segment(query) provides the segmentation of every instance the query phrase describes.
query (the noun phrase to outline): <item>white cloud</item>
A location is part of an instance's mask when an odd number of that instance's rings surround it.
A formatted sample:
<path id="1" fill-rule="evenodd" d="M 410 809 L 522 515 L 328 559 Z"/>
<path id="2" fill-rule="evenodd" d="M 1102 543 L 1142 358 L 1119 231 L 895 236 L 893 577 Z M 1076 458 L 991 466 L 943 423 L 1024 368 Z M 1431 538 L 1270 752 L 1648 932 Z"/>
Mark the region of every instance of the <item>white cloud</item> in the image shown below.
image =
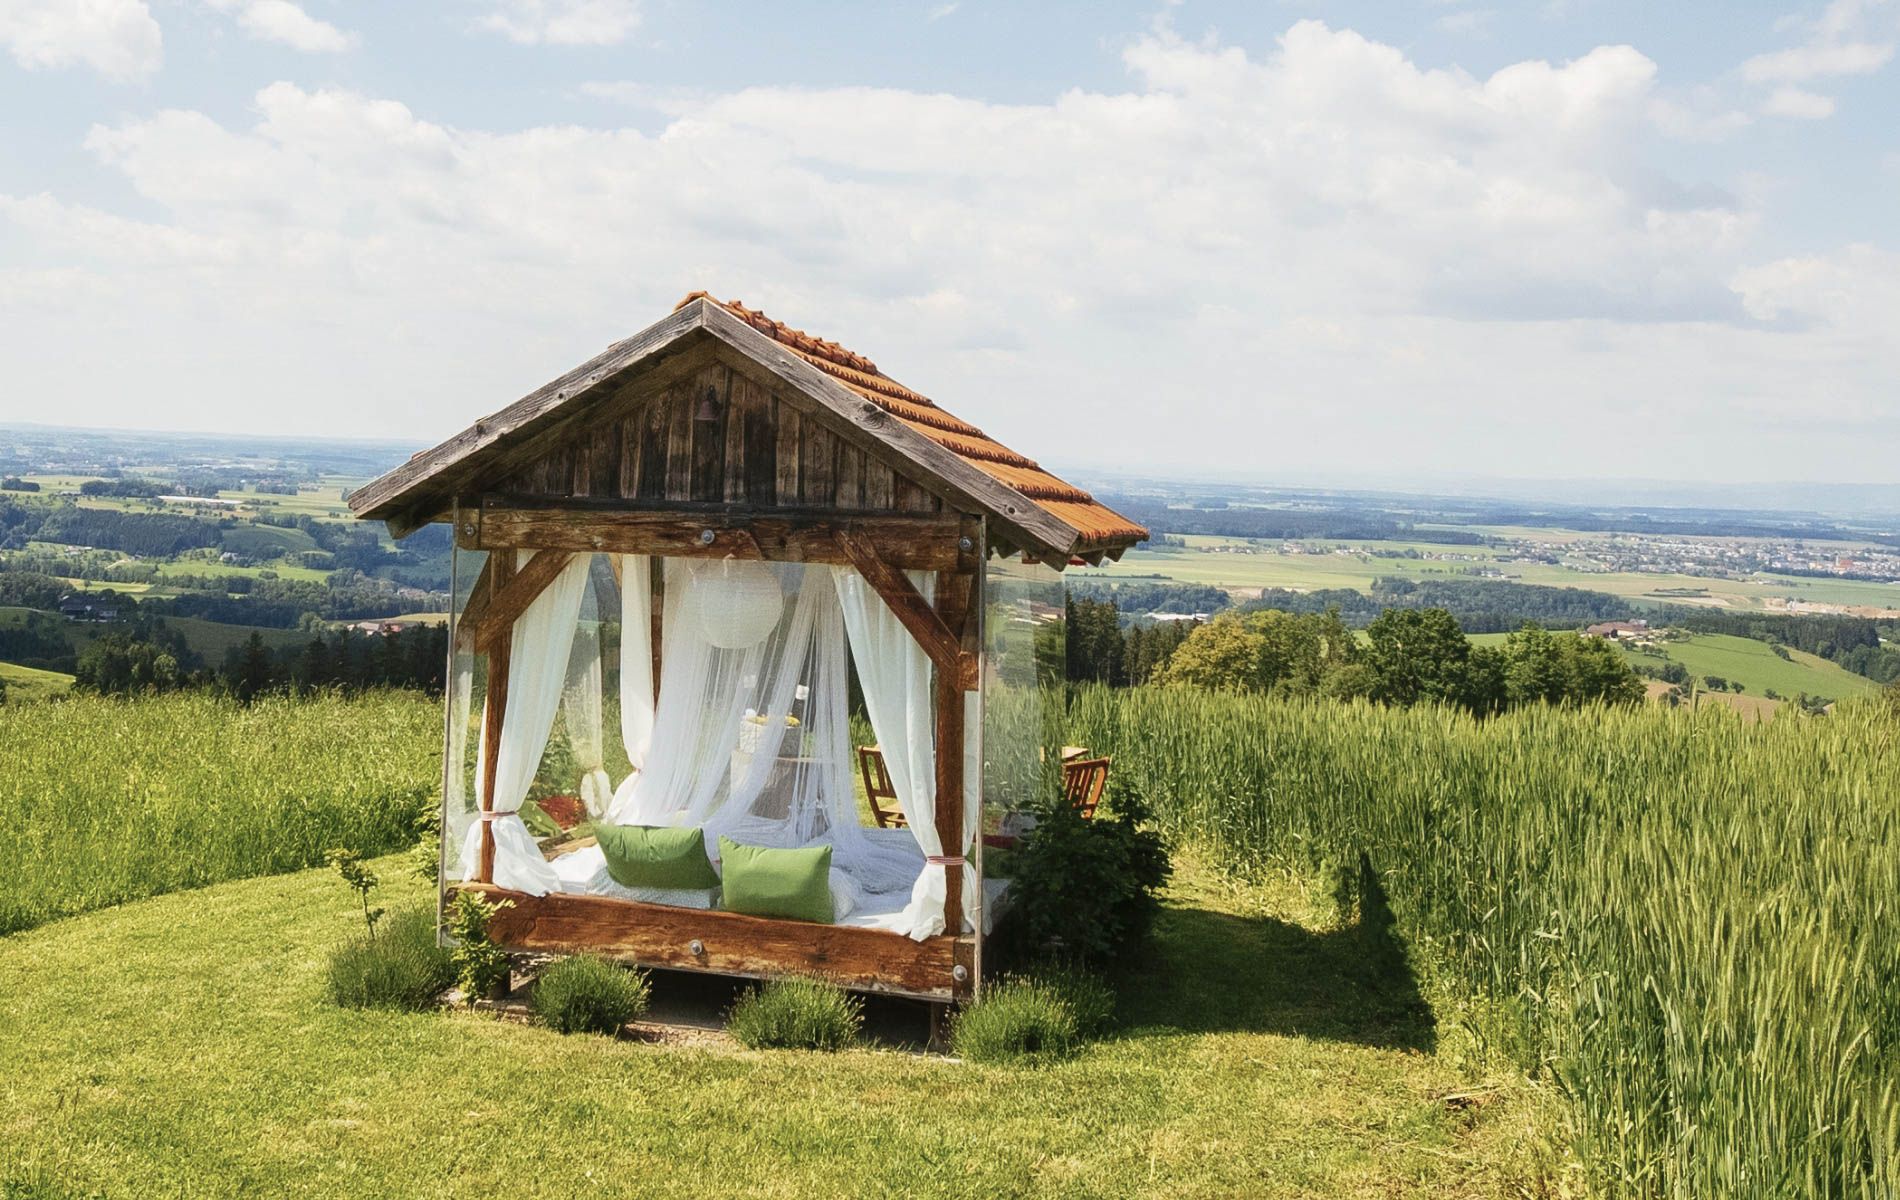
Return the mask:
<path id="1" fill-rule="evenodd" d="M 1474 36 L 1488 34 L 1496 14 L 1494 10 L 1484 9 L 1462 9 L 1438 17 L 1433 23 L 1437 28 L 1448 33 Z"/>
<path id="2" fill-rule="evenodd" d="M 519 44 L 586 45 L 613 45 L 625 41 L 642 22 L 640 0 L 502 0 L 477 20 L 478 28 L 500 33 Z"/>
<path id="3" fill-rule="evenodd" d="M 1762 104 L 1762 112 L 1768 115 L 1798 119 L 1818 120 L 1832 116 L 1836 109 L 1835 101 L 1831 98 L 1793 86 L 1783 86 L 1775 89 Z"/>
<path id="4" fill-rule="evenodd" d="M 1793 47 L 1748 58 L 1741 66 L 1738 74 L 1749 83 L 1778 85 L 1760 104 L 1765 115 L 1817 121 L 1832 116 L 1837 108 L 1834 99 L 1797 85 L 1823 79 L 1871 74 L 1884 68 L 1895 56 L 1894 25 L 1876 20 L 1877 11 L 1886 7 L 1887 0 L 1833 0 L 1815 20 L 1789 16 L 1776 23 L 1777 31 L 1804 33 L 1804 40 Z"/>
<path id="5" fill-rule="evenodd" d="M 1744 79 L 1755 83 L 1811 80 L 1818 77 L 1868 74 L 1883 68 L 1894 56 L 1894 45 L 1863 42 L 1815 43 L 1755 56 L 1743 63 L 1741 73 Z"/>
<path id="6" fill-rule="evenodd" d="M 159 67 L 162 56 L 162 33 L 143 0 L 0 0 L 0 43 L 20 65 L 29 69 L 60 68 L 82 64 L 114 80 L 135 80 L 149 76 Z"/>
<path id="7" fill-rule="evenodd" d="M 952 0 L 952 2 L 939 4 L 930 9 L 926 17 L 927 21 L 934 22 L 948 17 L 956 12 L 961 5 L 957 0 Z"/>
<path id="8" fill-rule="evenodd" d="M 1755 210 L 1744 200 L 1658 177 L 1643 148 L 1665 132 L 1655 63 L 1629 47 L 1602 47 L 1567 63 L 1519 62 L 1485 77 L 1420 67 L 1394 47 L 1304 21 L 1264 55 L 1155 34 L 1128 48 L 1129 87 L 1016 105 L 900 90 L 760 88 L 673 98 L 659 132 L 562 126 L 496 133 L 430 122 L 397 101 L 278 83 L 258 93 L 254 123 L 174 110 L 95 129 L 86 145 L 140 197 L 136 221 L 44 196 L 0 201 L 0 235 L 25 248 L 0 269 L 0 372 L 22 396 L 59 385 L 84 337 L 112 336 L 123 359 L 96 366 L 99 394 L 136 394 L 201 427 L 255 427 L 266 394 L 276 423 L 428 438 L 501 405 L 706 286 L 853 346 L 966 417 L 1035 454 L 1110 463 L 1266 469 L 1412 460 L 1422 449 L 1492 475 L 1599 470 L 1678 476 L 1786 475 L 1789 458 L 1830 452 L 1809 434 L 1761 435 L 1778 388 L 1810 393 L 1817 372 L 1839 384 L 1802 413 L 1816 422 L 1872 419 L 1900 368 L 1900 350 L 1869 335 L 1900 312 L 1875 263 L 1847 263 L 1832 282 L 1757 266 Z M 1552 437 L 1582 412 L 1641 421 L 1640 440 Z M 1841 454 L 1878 471 L 1900 450 L 1900 432 L 1856 437 Z M 1849 341 L 1865 355 L 1845 370 L 1828 357 Z M 1862 295 L 1867 312 L 1827 298 Z"/>
<path id="9" fill-rule="evenodd" d="M 305 52 L 332 53 L 347 50 L 355 44 L 356 37 L 325 21 L 313 17 L 292 0 L 248 0 L 236 6 L 239 25 L 249 34 L 262 40 L 280 43 Z M 235 6 L 227 1 L 218 5 L 228 11 Z"/>

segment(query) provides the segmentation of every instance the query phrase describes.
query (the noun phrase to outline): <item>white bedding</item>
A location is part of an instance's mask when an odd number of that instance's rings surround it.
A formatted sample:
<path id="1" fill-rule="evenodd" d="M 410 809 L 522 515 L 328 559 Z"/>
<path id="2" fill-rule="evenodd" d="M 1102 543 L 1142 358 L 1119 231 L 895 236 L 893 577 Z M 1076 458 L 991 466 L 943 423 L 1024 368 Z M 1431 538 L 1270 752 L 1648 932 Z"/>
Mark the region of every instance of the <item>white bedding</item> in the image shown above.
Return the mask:
<path id="1" fill-rule="evenodd" d="M 910 899 L 910 892 L 865 894 L 858 909 L 847 918 L 839 918 L 837 923 L 856 927 L 877 929 L 901 933 L 906 931 L 901 919 Z M 1007 905 L 1006 894 L 1010 881 L 1006 879 L 985 879 L 982 913 L 986 934 L 992 930 L 997 918 Z"/>
<path id="2" fill-rule="evenodd" d="M 696 909 L 718 908 L 720 889 L 670 889 L 630 888 L 617 883 L 607 870 L 603 851 L 596 845 L 555 857 L 551 864 L 561 881 L 561 890 L 567 894 L 595 895 L 618 899 Z M 856 911 L 862 894 L 850 876 L 835 868 L 830 873 L 829 884 L 833 899 L 834 923 L 843 923 Z"/>
<path id="3" fill-rule="evenodd" d="M 561 891 L 568 894 L 604 896 L 617 899 L 697 909 L 717 909 L 721 890 L 628 888 L 614 881 L 606 868 L 604 853 L 596 845 L 556 856 L 550 864 L 561 882 Z M 829 880 L 833 899 L 834 923 L 901 933 L 906 930 L 901 918 L 912 896 L 908 887 L 901 891 L 866 892 L 852 875 L 834 867 Z M 1006 904 L 1007 879 L 985 879 L 983 913 L 986 933 L 990 930 Z M 901 830 L 866 830 L 867 834 L 896 834 L 908 841 L 908 833 Z"/>
<path id="4" fill-rule="evenodd" d="M 604 853 L 597 845 L 557 856 L 551 863 L 565 893 L 604 896 L 617 899 L 698 909 L 710 909 L 717 906 L 720 889 L 670 889 L 628 888 L 614 881 L 606 868 Z"/>

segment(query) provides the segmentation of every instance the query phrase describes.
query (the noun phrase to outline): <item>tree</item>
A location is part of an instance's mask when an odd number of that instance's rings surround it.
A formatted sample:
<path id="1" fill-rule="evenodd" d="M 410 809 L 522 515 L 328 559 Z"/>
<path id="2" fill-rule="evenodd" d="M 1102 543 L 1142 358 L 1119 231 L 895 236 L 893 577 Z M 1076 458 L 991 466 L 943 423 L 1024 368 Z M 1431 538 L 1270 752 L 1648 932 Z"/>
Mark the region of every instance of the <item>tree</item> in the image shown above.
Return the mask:
<path id="1" fill-rule="evenodd" d="M 1113 600 L 1101 601 L 1071 597 L 1066 600 L 1066 645 L 1068 678 L 1073 681 L 1087 681 L 1124 686 L 1127 681 L 1124 665 L 1124 642 L 1117 605 Z"/>
<path id="2" fill-rule="evenodd" d="M 300 653 L 293 671 L 292 679 L 298 688 L 304 690 L 317 688 L 331 682 L 329 654 L 321 636 L 313 636 Z"/>
<path id="3" fill-rule="evenodd" d="M 175 655 L 168 648 L 125 631 L 113 631 L 99 638 L 80 655 L 75 670 L 75 686 L 82 690 L 109 695 L 168 691 L 184 686 L 188 680 Z"/>
<path id="4" fill-rule="evenodd" d="M 272 674 L 269 652 L 264 644 L 260 633 L 253 631 L 240 649 L 235 647 L 227 658 L 223 673 L 223 679 L 227 689 L 242 702 L 248 703 L 271 686 Z"/>
<path id="5" fill-rule="evenodd" d="M 1557 640 L 1565 666 L 1566 684 L 1565 703 L 1574 704 L 1597 702 L 1616 704 L 1633 704 L 1642 700 L 1645 692 L 1642 682 L 1622 655 L 1605 640 L 1573 636 Z"/>
<path id="6" fill-rule="evenodd" d="M 1423 701 L 1461 702 L 1466 689 L 1465 668 L 1472 652 L 1469 641 L 1450 613 L 1442 609 L 1405 610 L 1389 608 L 1368 626 L 1367 660 L 1375 675 L 1373 698 L 1405 707 Z"/>
<path id="7" fill-rule="evenodd" d="M 1727 685 L 1726 678 L 1711 674 L 1704 677 L 1704 681 L 1707 688 L 1712 691 L 1727 691 Z"/>
<path id="8" fill-rule="evenodd" d="M 1223 613 L 1191 632 L 1169 659 L 1167 666 L 1156 674 L 1156 682 L 1164 684 L 1185 684 L 1216 691 L 1257 691 L 1265 639 L 1261 634 L 1249 628 L 1238 614 Z"/>
<path id="9" fill-rule="evenodd" d="M 1215 690 L 1273 693 L 1283 695 L 1310 695 L 1320 693 L 1325 678 L 1358 658 L 1357 643 L 1336 612 L 1297 614 L 1264 609 L 1243 614 L 1224 613 L 1190 631 L 1155 677 L 1157 682 L 1191 684 Z"/>
<path id="10" fill-rule="evenodd" d="M 1519 631 L 1510 635 L 1506 641 L 1505 654 L 1507 661 L 1504 673 L 1508 703 L 1513 706 L 1541 702 L 1556 704 L 1563 702 L 1569 691 L 1565 659 L 1556 637 L 1543 627 L 1527 621 Z"/>

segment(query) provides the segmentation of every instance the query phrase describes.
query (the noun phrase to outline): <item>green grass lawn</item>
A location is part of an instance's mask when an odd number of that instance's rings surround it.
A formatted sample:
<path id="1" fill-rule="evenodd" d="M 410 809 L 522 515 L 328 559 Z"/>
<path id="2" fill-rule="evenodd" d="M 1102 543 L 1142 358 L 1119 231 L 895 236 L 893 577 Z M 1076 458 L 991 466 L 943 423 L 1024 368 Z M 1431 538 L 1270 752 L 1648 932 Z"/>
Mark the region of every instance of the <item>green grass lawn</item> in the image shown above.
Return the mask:
<path id="1" fill-rule="evenodd" d="M 44 699 L 65 694 L 71 688 L 73 677 L 67 674 L 0 662 L 0 681 L 4 681 L 7 703 L 17 703 Z"/>
<path id="2" fill-rule="evenodd" d="M 335 1010 L 320 996 L 323 961 L 354 922 L 349 895 L 327 870 L 221 885 L 73 918 L 0 940 L 0 1195 L 311 1195 L 360 1197 L 799 1196 L 1475 1196 L 1513 1194 L 1531 1177 L 1525 1138 L 1534 1097 L 1473 1087 L 1435 1051 L 1432 1024 L 1405 981 L 1377 976 L 1356 931 L 1326 928 L 1298 888 L 1230 890 L 1189 866 L 1171 893 L 1153 955 L 1123 987 L 1123 1030 L 1068 1064 L 1042 1069 L 983 1067 L 892 1050 L 862 1049 L 835 1055 L 566 1037 L 473 1014 L 393 1014 Z M 423 902 L 426 892 L 391 859 L 379 861 L 391 902 Z"/>
<path id="3" fill-rule="evenodd" d="M 1656 666 L 1668 660 L 1682 663 L 1699 686 L 1709 674 L 1742 683 L 1746 693 L 1760 698 L 1770 688 L 1789 700 L 1802 692 L 1837 699 L 1877 692 L 1881 685 L 1804 651 L 1792 650 L 1788 661 L 1778 657 L 1767 643 L 1734 635 L 1698 634 L 1656 646 L 1661 656 L 1620 644 L 1627 661 L 1633 666 Z"/>

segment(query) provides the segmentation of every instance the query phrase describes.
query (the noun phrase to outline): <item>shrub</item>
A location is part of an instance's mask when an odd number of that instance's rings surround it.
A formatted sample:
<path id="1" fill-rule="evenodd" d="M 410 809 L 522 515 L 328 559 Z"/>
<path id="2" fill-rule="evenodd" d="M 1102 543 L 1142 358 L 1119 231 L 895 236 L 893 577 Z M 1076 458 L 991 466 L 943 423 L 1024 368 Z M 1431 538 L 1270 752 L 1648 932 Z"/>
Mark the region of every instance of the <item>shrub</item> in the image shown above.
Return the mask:
<path id="1" fill-rule="evenodd" d="M 612 1035 L 645 1012 L 649 1001 L 649 982 L 640 971 L 625 969 L 594 955 L 577 955 L 557 962 L 541 973 L 534 987 L 530 1002 L 536 1022 L 563 1034 L 581 1032 Z"/>
<path id="2" fill-rule="evenodd" d="M 1069 1000 L 1050 984 L 1033 978 L 1010 978 L 985 991 L 980 1000 L 959 1014 L 952 1029 L 952 1048 L 959 1057 L 976 1063 L 1015 1063 L 1038 1065 L 1058 1061 L 1074 1054 L 1081 1041 L 1076 1013 Z"/>
<path id="3" fill-rule="evenodd" d="M 490 902 L 478 894 L 470 892 L 458 892 L 449 906 L 448 931 L 455 943 L 451 955 L 458 984 L 468 1002 L 486 996 L 509 980 L 511 963 L 505 950 L 491 941 L 485 933 L 489 919 L 503 908 L 513 906 L 511 901 Z"/>
<path id="4" fill-rule="evenodd" d="M 1054 950 L 1079 963 L 1102 964 L 1118 959 L 1145 937 L 1159 908 L 1158 892 L 1172 871 L 1161 837 L 1142 826 L 1148 810 L 1132 788 L 1112 782 L 1109 806 L 1090 820 L 1065 803 L 1044 804 L 1037 814 L 1037 824 L 1023 837 L 1013 858 L 1013 936 L 1022 940 L 1021 950 L 1032 959 Z"/>
<path id="5" fill-rule="evenodd" d="M 820 979 L 791 977 L 771 981 L 742 995 L 728 1014 L 727 1030 L 738 1042 L 752 1049 L 779 1048 L 836 1051 L 856 1043 L 862 1028 L 862 1002 L 836 985 Z"/>
<path id="6" fill-rule="evenodd" d="M 448 951 L 438 946 L 434 916 L 428 908 L 403 909 L 387 918 L 375 934 L 362 933 L 339 947 L 330 959 L 327 982 L 330 997 L 338 1006 L 358 1008 L 388 1008 L 418 1011 L 432 1007 L 437 996 L 454 981 L 455 973 Z"/>

